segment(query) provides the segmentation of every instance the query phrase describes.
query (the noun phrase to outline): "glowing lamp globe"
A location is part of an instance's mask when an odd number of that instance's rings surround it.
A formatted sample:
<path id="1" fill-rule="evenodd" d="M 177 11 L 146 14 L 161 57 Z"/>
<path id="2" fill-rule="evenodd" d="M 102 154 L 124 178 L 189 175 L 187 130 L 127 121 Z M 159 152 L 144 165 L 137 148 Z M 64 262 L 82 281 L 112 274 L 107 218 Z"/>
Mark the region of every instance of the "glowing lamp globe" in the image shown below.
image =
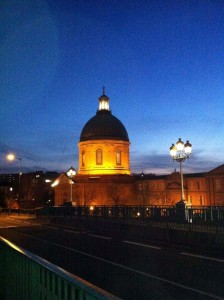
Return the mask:
<path id="1" fill-rule="evenodd" d="M 76 171 L 72 166 L 67 172 L 67 176 L 70 178 L 74 177 L 76 175 Z"/>
<path id="2" fill-rule="evenodd" d="M 184 146 L 184 149 L 187 156 L 189 156 L 190 155 L 192 150 L 192 145 L 188 142 L 190 141 L 187 141 Z"/>
<path id="3" fill-rule="evenodd" d="M 182 141 L 180 137 L 176 144 L 177 151 L 183 151 L 184 147 L 184 143 Z"/>
<path id="4" fill-rule="evenodd" d="M 15 156 L 13 153 L 9 153 L 11 154 L 8 154 L 6 158 L 7 158 L 7 160 L 11 161 L 15 160 L 16 157 Z"/>
<path id="5" fill-rule="evenodd" d="M 177 152 L 177 149 L 173 143 L 170 148 L 170 153 L 171 157 L 175 157 Z"/>

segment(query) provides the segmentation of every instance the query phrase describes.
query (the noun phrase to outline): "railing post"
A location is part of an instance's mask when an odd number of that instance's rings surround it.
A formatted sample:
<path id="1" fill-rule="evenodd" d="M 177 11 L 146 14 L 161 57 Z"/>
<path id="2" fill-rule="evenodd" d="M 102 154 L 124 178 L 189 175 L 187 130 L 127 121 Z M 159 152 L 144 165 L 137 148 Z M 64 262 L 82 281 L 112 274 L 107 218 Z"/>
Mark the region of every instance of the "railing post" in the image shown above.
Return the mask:
<path id="1" fill-rule="evenodd" d="M 28 251 L 18 247 L 0 236 L 0 300 L 31 300 L 60 299 L 69 300 L 74 299 L 78 300 L 83 299 L 89 299 L 100 300 L 104 299 L 119 300 L 120 299 L 92 285 L 64 270 L 44 260 Z"/>
<path id="2" fill-rule="evenodd" d="M 186 206 L 185 202 L 181 200 L 182 201 L 177 202 L 176 205 L 176 221 L 178 222 L 182 222 L 180 223 L 186 222 Z"/>
<path id="3" fill-rule="evenodd" d="M 5 299 L 6 294 L 5 296 L 6 279 L 6 273 L 5 275 L 7 259 L 6 254 L 7 256 L 6 250 L 4 246 L 0 245 L 1 248 L 0 253 L 0 285 L 0 299 Z"/>

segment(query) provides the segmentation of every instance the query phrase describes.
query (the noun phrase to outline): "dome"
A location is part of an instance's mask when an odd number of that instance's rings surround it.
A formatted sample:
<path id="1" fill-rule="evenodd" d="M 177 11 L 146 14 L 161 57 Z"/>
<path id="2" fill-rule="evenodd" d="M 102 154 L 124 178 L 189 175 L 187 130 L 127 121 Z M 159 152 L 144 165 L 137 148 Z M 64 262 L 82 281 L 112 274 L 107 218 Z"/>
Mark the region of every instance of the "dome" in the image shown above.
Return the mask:
<path id="1" fill-rule="evenodd" d="M 128 133 L 127 132 L 124 126 L 119 119 L 118 119 L 114 116 L 112 114 L 110 110 L 98 110 L 95 116 L 90 119 L 85 125 L 82 130 L 80 137 L 80 142 L 90 140 L 107 140 L 105 139 L 112 140 L 118 140 L 129 141 Z"/>

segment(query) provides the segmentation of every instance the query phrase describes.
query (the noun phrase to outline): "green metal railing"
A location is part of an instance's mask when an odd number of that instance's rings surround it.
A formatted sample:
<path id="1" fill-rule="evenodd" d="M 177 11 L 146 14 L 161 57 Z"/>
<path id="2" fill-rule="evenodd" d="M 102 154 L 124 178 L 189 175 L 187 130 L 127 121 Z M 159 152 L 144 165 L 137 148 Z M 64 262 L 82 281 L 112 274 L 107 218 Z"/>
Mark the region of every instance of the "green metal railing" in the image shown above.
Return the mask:
<path id="1" fill-rule="evenodd" d="M 10 242 L 2 237 L 0 237 L 0 299 L 3 300 L 78 300 L 105 300 L 107 299 L 116 300 L 120 299 L 98 288 L 74 275 L 23 249 Z"/>

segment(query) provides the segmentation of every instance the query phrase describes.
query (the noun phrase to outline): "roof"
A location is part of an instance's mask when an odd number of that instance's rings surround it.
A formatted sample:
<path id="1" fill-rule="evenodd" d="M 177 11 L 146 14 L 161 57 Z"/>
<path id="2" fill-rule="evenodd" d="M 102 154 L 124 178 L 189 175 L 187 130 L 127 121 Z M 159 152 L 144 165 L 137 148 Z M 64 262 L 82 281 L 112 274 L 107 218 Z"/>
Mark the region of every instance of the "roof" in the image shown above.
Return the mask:
<path id="1" fill-rule="evenodd" d="M 221 165 L 213 169 L 206 174 L 208 175 L 219 175 L 219 174 L 223 175 L 224 173 L 224 164 Z"/>
<path id="2" fill-rule="evenodd" d="M 98 110 L 95 116 L 90 119 L 85 125 L 82 130 L 80 137 L 80 142 L 90 140 L 108 140 L 106 139 L 113 140 L 118 140 L 129 141 L 129 140 L 128 134 L 124 126 L 121 121 L 114 116 L 112 115 L 111 111 L 105 110 Z"/>

